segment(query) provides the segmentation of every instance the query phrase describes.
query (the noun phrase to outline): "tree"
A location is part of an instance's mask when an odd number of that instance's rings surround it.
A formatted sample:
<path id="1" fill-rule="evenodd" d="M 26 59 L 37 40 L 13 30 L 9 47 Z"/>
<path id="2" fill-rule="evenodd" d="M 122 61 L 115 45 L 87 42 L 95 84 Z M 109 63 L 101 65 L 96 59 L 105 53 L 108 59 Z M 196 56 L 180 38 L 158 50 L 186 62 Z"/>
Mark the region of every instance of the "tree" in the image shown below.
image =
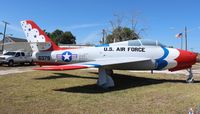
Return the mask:
<path id="1" fill-rule="evenodd" d="M 46 30 L 43 31 L 48 35 L 46 36 L 49 36 L 57 45 L 58 43 L 65 44 L 76 44 L 76 38 L 72 33 L 68 31 L 64 32 L 61 30 L 57 29 L 51 33 L 50 32 L 46 32 Z"/>
<path id="2" fill-rule="evenodd" d="M 106 38 L 106 43 L 109 43 L 122 41 L 131 40 L 137 39 L 140 37 L 135 33 L 136 32 L 127 27 L 122 27 L 120 26 L 116 28 L 112 31 L 112 34 L 109 34 Z"/>
<path id="3" fill-rule="evenodd" d="M 75 42 L 76 39 L 74 35 L 73 37 L 73 34 L 70 32 L 65 32 L 61 34 L 56 40 L 57 43 L 66 44 L 76 44 L 76 40 Z"/>
<path id="4" fill-rule="evenodd" d="M 61 38 L 61 37 L 63 33 L 63 31 L 58 29 L 57 29 L 51 33 L 50 36 L 53 41 L 57 44 L 60 42 L 58 42 L 59 40 L 57 39 Z"/>
<path id="5" fill-rule="evenodd" d="M 106 37 L 106 42 L 104 43 L 110 43 L 129 40 L 139 39 L 140 37 L 140 33 L 144 31 L 145 29 L 143 28 L 138 31 L 140 32 L 136 32 L 136 30 L 138 22 L 136 18 L 137 17 L 132 16 L 130 23 L 131 21 L 131 27 L 127 26 L 123 26 L 123 22 L 122 24 L 124 17 L 125 16 L 116 15 L 115 13 L 114 18 L 115 16 L 115 20 L 111 21 L 109 21 L 112 27 L 111 34 L 108 34 Z"/>

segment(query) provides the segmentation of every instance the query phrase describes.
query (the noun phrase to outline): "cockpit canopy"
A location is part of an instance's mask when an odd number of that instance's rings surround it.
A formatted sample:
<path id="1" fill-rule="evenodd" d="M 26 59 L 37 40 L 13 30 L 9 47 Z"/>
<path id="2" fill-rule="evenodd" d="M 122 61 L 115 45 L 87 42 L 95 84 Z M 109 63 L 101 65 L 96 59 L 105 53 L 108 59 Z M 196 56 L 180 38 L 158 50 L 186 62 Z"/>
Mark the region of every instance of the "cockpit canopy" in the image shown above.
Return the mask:
<path id="1" fill-rule="evenodd" d="M 160 42 L 156 40 L 157 41 L 143 39 L 139 39 L 135 40 L 132 40 L 128 41 L 128 46 L 142 46 L 140 45 L 147 46 L 164 46 L 164 45 L 160 43 Z"/>
<path id="2" fill-rule="evenodd" d="M 150 40 L 144 39 L 139 39 L 135 40 L 132 40 L 120 42 L 110 44 L 110 45 L 115 46 L 115 45 L 130 46 L 161 46 L 166 47 L 166 46 L 157 41 Z"/>

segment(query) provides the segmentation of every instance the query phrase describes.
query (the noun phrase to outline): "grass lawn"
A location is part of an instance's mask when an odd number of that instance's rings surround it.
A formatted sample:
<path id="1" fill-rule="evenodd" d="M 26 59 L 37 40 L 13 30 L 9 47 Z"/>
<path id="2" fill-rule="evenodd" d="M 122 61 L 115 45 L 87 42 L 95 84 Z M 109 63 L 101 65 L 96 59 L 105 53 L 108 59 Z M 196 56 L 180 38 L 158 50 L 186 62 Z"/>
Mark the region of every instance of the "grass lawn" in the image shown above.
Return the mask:
<path id="1" fill-rule="evenodd" d="M 196 83 L 190 84 L 185 83 L 186 77 L 183 75 L 160 74 L 138 73 L 134 73 L 126 71 L 115 71 L 115 75 L 113 76 L 116 86 L 108 90 L 102 89 L 96 86 L 97 76 L 97 71 L 93 70 L 75 70 L 73 71 L 52 72 L 40 71 L 36 71 L 0 76 L 0 114 L 78 114 L 116 114 L 116 113 L 123 114 L 170 114 L 184 114 L 188 113 L 188 109 L 192 107 L 196 112 L 198 107 L 200 104 L 200 76 L 195 76 Z"/>

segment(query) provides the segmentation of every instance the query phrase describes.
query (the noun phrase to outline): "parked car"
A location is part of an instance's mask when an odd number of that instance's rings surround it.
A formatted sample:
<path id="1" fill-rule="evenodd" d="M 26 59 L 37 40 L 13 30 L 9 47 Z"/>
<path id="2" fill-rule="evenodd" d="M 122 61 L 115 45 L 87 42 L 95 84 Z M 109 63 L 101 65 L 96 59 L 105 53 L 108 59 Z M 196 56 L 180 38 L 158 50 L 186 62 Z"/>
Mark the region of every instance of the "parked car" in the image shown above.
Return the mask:
<path id="1" fill-rule="evenodd" d="M 15 64 L 19 64 L 24 65 L 25 63 L 29 63 L 30 65 L 33 64 L 33 60 L 30 53 L 26 53 L 22 51 L 9 51 L 11 52 L 7 52 L 1 55 L 0 56 L 0 64 L 7 64 L 9 66 L 14 66 Z"/>

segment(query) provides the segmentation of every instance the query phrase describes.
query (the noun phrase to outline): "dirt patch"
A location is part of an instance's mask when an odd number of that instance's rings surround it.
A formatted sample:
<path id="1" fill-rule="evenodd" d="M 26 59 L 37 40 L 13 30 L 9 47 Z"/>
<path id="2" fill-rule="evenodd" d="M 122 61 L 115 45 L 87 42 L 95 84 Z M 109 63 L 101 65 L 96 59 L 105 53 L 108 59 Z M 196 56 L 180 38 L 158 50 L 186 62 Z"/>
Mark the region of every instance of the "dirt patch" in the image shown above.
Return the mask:
<path id="1" fill-rule="evenodd" d="M 19 73 L 33 71 L 32 69 L 37 66 L 18 66 L 12 67 L 4 66 L 0 66 L 0 75 L 4 75 L 8 74 Z"/>

